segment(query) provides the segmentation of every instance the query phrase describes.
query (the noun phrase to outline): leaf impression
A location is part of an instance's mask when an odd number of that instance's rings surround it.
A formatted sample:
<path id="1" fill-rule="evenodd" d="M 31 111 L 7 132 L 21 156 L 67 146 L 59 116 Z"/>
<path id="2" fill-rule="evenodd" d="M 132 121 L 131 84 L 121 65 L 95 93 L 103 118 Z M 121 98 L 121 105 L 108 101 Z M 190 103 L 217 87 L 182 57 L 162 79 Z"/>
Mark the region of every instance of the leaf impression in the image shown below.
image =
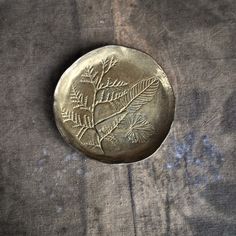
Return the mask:
<path id="1" fill-rule="evenodd" d="M 139 114 L 130 114 L 125 118 L 121 124 L 121 127 L 126 130 L 125 137 L 127 137 L 130 142 L 133 143 L 145 143 L 152 134 L 153 136 L 154 130 L 153 126 L 149 123 L 143 115 Z"/>

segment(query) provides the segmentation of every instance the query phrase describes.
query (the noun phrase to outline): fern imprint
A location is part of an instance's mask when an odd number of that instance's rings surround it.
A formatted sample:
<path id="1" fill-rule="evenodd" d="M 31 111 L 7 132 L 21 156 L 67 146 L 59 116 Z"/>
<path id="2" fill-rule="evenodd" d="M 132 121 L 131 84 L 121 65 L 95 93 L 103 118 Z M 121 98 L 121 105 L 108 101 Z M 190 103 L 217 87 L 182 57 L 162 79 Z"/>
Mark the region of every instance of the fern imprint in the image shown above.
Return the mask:
<path id="1" fill-rule="evenodd" d="M 71 126 L 82 146 L 92 150 L 100 151 L 100 154 L 105 154 L 104 142 L 109 143 L 109 145 L 117 145 L 120 141 L 116 134 L 120 130 L 124 130 L 124 139 L 131 143 L 144 143 L 154 132 L 154 128 L 144 115 L 137 113 L 145 104 L 151 102 L 157 91 L 160 83 L 158 75 L 154 75 L 151 77 L 143 79 L 135 83 L 131 84 L 116 78 L 113 79 L 110 73 L 119 62 L 114 56 L 110 56 L 101 61 L 99 65 L 86 67 L 79 78 L 71 85 L 70 92 L 70 104 L 66 106 L 61 107 L 61 114 L 63 122 Z M 98 110 L 106 109 L 106 105 L 112 108 L 110 114 L 105 113 L 101 115 Z M 82 84 L 85 89 L 80 91 L 80 87 L 79 84 Z M 87 88 L 92 92 L 85 94 Z"/>

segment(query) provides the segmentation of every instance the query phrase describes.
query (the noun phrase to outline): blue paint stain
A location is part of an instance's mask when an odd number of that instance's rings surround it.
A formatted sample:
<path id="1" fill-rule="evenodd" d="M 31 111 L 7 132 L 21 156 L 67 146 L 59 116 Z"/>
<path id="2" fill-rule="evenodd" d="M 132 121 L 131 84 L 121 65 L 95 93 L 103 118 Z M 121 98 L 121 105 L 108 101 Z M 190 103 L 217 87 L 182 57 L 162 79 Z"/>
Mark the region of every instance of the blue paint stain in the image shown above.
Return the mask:
<path id="1" fill-rule="evenodd" d="M 167 163 L 166 166 L 167 169 L 171 169 L 175 166 L 171 163 Z"/>
<path id="2" fill-rule="evenodd" d="M 204 135 L 205 136 L 202 136 L 203 149 L 203 153 L 205 153 L 208 157 L 216 160 L 217 164 L 221 164 L 223 160 L 222 156 L 218 149 L 212 144 L 210 142 L 208 136 Z"/>
<path id="3" fill-rule="evenodd" d="M 64 159 L 66 162 L 70 161 L 74 160 L 72 161 L 78 160 L 78 158 L 77 153 L 74 153 L 66 155 Z"/>
<path id="4" fill-rule="evenodd" d="M 184 137 L 184 141 L 182 142 L 178 142 L 175 140 L 174 139 L 175 154 L 175 158 L 180 159 L 184 158 L 185 156 L 187 159 L 191 159 L 192 157 L 192 148 L 194 143 L 195 137 L 194 133 L 192 132 L 191 132 Z"/>
<path id="5" fill-rule="evenodd" d="M 212 143 L 207 135 L 204 135 L 198 138 L 195 132 L 190 132 L 184 136 L 182 140 L 180 141 L 174 138 L 172 140 L 172 149 L 171 149 L 165 165 L 165 168 L 173 173 L 181 168 L 185 168 L 184 176 L 188 183 L 196 186 L 207 183 L 211 180 L 216 181 L 223 179 L 220 175 L 220 170 L 223 164 L 224 159 L 223 159 L 222 155 L 216 146 Z"/>

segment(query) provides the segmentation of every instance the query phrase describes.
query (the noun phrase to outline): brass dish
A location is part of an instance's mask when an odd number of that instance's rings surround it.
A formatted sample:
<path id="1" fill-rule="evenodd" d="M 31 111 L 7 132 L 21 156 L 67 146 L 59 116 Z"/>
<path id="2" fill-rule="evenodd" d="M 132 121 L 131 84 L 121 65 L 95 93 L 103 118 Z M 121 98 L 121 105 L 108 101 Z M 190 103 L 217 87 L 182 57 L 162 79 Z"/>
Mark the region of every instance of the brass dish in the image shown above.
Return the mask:
<path id="1" fill-rule="evenodd" d="M 67 142 L 90 157 L 103 162 L 112 163 L 127 163 L 137 161 L 145 158 L 154 153 L 164 140 L 169 131 L 174 115 L 174 97 L 173 92 L 166 75 L 160 66 L 155 62 L 153 58 L 146 54 L 137 50 L 119 46 L 106 46 L 92 51 L 83 56 L 67 69 L 60 79 L 56 88 L 54 96 L 54 110 L 56 123 L 60 132 Z"/>

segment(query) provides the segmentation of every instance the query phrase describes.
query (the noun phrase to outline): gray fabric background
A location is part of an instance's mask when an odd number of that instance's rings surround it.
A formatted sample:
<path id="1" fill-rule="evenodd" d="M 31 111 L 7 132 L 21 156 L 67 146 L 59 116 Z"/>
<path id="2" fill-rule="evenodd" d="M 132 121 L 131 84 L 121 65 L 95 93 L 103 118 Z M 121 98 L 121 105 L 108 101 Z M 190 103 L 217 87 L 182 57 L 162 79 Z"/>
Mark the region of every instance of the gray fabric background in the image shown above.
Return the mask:
<path id="1" fill-rule="evenodd" d="M 236 236 L 236 178 L 235 174 L 236 110 L 236 59 L 236 0 L 129 0 L 125 1 L 115 0 L 0 0 L 0 92 L 1 96 L 0 111 L 0 235 L 9 236 L 18 236 L 22 235 L 41 236 L 65 235 L 72 236 L 82 235 L 133 236 L 168 236 L 172 235 L 185 236 Z M 79 57 L 92 49 L 107 44 L 119 44 L 140 49 L 152 55 L 165 70 L 173 87 L 177 99 L 175 119 L 171 131 L 155 157 L 129 165 L 107 165 L 89 159 L 80 153 L 76 153 L 64 142 L 55 126 L 52 109 L 53 93 L 58 80 L 64 70 Z"/>

